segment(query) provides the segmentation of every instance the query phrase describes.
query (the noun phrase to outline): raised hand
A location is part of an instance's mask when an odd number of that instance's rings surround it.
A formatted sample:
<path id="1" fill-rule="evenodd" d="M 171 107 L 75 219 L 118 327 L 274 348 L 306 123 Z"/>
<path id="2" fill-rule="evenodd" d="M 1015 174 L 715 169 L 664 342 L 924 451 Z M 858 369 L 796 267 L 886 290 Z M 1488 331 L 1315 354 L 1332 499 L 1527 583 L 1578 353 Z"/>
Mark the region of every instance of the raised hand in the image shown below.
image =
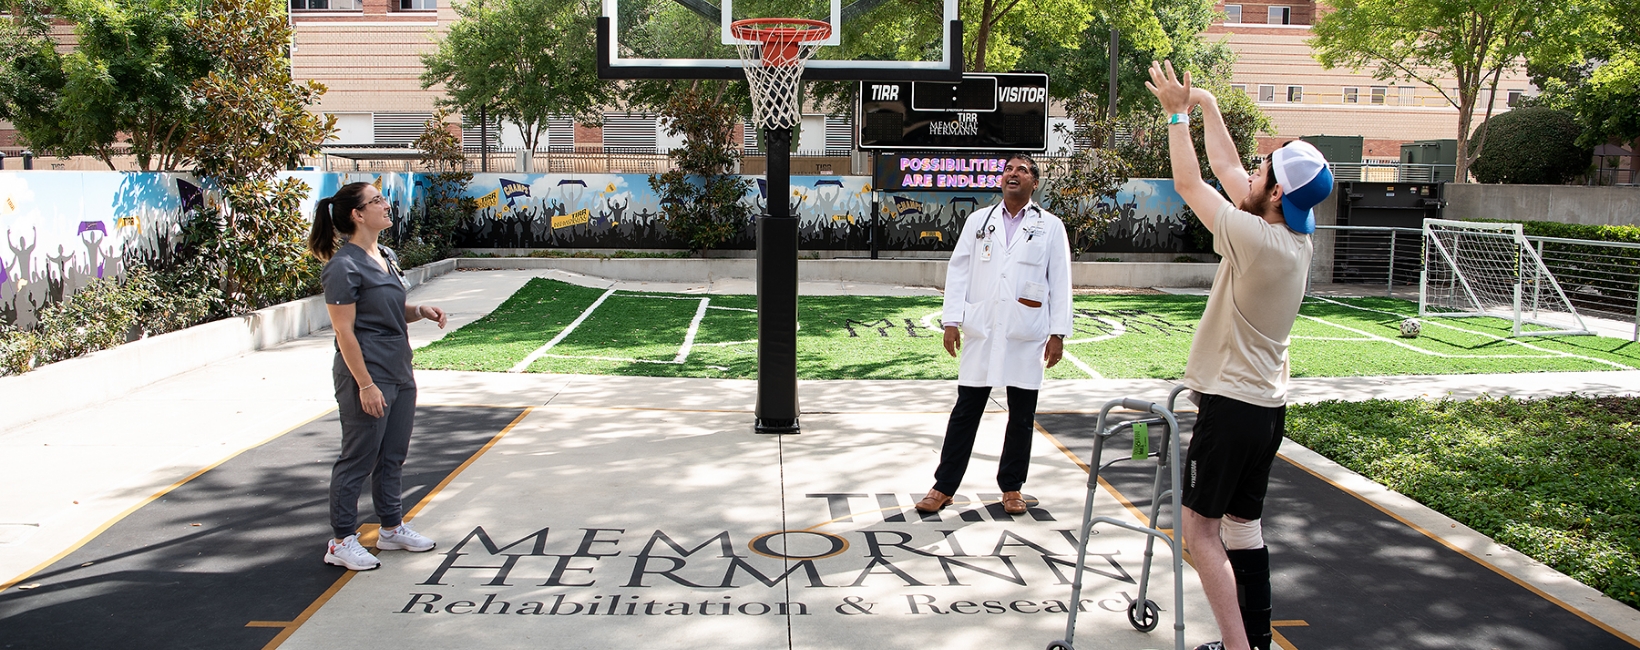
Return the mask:
<path id="1" fill-rule="evenodd" d="M 1146 82 L 1146 86 L 1158 99 L 1166 113 L 1187 113 L 1194 104 L 1191 83 L 1190 73 L 1186 70 L 1181 83 L 1170 61 L 1153 62 L 1149 70 L 1151 81 Z"/>

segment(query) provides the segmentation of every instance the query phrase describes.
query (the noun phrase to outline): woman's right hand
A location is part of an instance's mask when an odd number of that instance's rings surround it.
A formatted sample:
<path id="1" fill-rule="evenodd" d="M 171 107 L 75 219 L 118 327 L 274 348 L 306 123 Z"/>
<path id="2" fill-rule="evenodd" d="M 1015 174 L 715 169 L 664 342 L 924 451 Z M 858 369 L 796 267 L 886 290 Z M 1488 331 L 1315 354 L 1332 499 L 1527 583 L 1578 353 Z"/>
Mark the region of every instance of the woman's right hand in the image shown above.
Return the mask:
<path id="1" fill-rule="evenodd" d="M 385 398 L 381 390 L 374 383 L 360 390 L 359 396 L 362 408 L 365 412 L 373 417 L 379 418 L 383 416 L 385 409 Z"/>

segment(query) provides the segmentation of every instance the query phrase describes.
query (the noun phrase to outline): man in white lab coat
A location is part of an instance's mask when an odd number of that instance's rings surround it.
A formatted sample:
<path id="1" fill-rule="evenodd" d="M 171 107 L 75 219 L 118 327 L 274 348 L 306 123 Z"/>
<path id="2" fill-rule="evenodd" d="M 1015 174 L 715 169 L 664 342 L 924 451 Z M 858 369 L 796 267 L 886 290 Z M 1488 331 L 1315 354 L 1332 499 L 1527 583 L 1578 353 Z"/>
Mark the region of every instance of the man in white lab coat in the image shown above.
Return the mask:
<path id="1" fill-rule="evenodd" d="M 1055 365 L 1062 356 L 1063 338 L 1072 332 L 1070 250 L 1064 223 L 1031 200 L 1040 178 L 1037 164 L 1029 155 L 1019 154 L 1009 159 L 1002 175 L 1002 202 L 969 215 L 949 262 L 944 294 L 944 345 L 951 356 L 960 356 L 957 401 L 950 418 L 933 487 L 915 509 L 932 513 L 949 504 L 966 471 L 985 404 L 993 387 L 1006 387 L 1009 414 L 997 477 L 1005 512 L 1023 515 L 1028 507 L 1020 492 L 1028 471 L 1037 398 L 1046 368 Z"/>

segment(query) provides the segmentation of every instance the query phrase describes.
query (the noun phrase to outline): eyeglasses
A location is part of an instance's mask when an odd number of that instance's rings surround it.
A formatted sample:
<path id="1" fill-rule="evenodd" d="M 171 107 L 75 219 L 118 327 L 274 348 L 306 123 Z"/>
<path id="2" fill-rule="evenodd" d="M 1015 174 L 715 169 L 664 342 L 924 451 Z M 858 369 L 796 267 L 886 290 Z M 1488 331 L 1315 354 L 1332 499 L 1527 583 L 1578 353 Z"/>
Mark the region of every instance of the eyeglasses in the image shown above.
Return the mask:
<path id="1" fill-rule="evenodd" d="M 379 195 L 364 203 L 367 206 L 379 204 L 386 205 L 388 202 L 384 195 Z"/>

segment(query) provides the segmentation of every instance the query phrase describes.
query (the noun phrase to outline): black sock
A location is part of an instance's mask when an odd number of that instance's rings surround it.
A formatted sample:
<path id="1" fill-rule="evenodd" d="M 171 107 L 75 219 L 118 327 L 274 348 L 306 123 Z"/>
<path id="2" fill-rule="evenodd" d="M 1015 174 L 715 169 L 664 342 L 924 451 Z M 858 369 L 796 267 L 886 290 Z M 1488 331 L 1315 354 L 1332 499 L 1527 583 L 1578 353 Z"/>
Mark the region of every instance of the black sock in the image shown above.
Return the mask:
<path id="1" fill-rule="evenodd" d="M 1270 580 L 1269 552 L 1267 546 L 1258 549 L 1242 550 L 1230 550 L 1226 552 L 1234 573 L 1240 609 L 1245 630 L 1251 647 L 1257 650 L 1269 650 L 1272 642 L 1271 620 L 1272 604 L 1272 594 Z"/>

